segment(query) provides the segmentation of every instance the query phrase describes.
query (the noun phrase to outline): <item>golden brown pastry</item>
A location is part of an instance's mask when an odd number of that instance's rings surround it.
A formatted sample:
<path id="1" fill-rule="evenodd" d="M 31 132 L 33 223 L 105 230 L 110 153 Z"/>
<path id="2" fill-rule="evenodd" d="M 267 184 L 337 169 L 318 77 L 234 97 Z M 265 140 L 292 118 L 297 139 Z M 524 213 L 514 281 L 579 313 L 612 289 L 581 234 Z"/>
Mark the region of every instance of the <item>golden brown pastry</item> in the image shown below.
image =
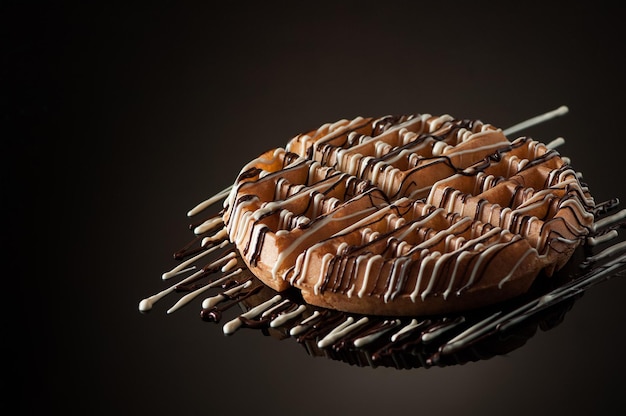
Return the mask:
<path id="1" fill-rule="evenodd" d="M 499 128 L 474 120 L 458 120 L 446 115 L 438 117 L 423 115 L 343 120 L 295 137 L 285 147 L 269 151 L 244 166 L 224 204 L 223 222 L 229 235 L 249 269 L 269 287 L 279 291 L 298 287 L 307 303 L 339 310 L 374 315 L 414 316 L 466 310 L 502 301 L 524 293 L 543 270 L 548 276 L 564 265 L 593 225 L 594 201 L 571 167 L 552 149 L 525 136 L 510 142 Z"/>

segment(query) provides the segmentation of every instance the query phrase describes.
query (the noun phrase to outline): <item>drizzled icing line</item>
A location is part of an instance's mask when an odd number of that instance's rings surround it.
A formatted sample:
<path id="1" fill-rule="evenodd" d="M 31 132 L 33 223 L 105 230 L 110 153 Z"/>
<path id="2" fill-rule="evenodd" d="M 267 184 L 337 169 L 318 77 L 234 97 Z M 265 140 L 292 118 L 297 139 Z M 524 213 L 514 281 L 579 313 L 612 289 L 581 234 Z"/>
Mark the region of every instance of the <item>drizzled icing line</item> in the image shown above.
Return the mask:
<path id="1" fill-rule="evenodd" d="M 225 335 L 229 335 L 234 334 L 236 330 L 240 328 L 243 324 L 242 318 L 252 319 L 259 315 L 269 308 L 273 305 L 281 301 L 282 297 L 279 295 L 275 295 L 274 297 L 249 310 L 249 311 L 230 321 L 223 325 L 223 331 Z"/>
<path id="2" fill-rule="evenodd" d="M 202 293 L 212 288 L 216 287 L 239 274 L 244 270 L 238 268 L 237 270 L 210 283 L 203 287 L 181 297 L 171 308 L 167 310 L 167 314 L 173 313 L 181 307 L 187 304 L 192 300 Z M 247 280 L 245 288 L 249 286 L 251 282 Z M 203 307 L 207 308 L 206 307 L 203 302 Z M 226 292 L 225 292 L 225 294 L 231 294 Z"/>
<path id="3" fill-rule="evenodd" d="M 232 184 L 226 188 L 208 199 L 202 202 L 187 212 L 187 216 L 190 217 L 194 216 L 198 214 L 229 195 L 232 189 Z"/>
<path id="4" fill-rule="evenodd" d="M 534 117 L 514 125 L 504 130 L 504 134 L 508 136 L 533 126 L 544 122 L 556 117 L 561 116 L 566 114 L 570 111 L 567 106 L 561 106 L 556 109 Z"/>

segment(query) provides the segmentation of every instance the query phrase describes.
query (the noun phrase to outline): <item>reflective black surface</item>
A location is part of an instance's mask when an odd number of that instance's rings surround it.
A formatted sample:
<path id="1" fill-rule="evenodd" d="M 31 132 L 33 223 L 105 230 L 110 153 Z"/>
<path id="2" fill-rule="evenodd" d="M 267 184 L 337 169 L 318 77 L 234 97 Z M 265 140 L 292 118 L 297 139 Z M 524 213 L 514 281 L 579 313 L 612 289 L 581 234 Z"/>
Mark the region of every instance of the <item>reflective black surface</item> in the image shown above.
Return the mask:
<path id="1" fill-rule="evenodd" d="M 567 141 L 558 151 L 570 157 L 599 202 L 618 196 L 624 202 L 623 109 L 624 85 L 623 6 L 585 3 L 557 7 L 539 3 L 486 6 L 473 2 L 457 6 L 405 2 L 320 4 L 297 7 L 279 3 L 217 7 L 215 3 L 131 5 L 9 4 L 3 4 L 2 168 L 5 278 L 5 378 L 10 381 L 9 397 L 27 414 L 37 409 L 90 414 L 383 414 L 394 412 L 444 414 L 606 414 L 624 404 L 625 366 L 623 358 L 626 279 L 617 276 L 588 290 L 550 331 L 538 331 L 521 346 L 484 360 L 440 367 L 406 369 L 348 365 L 342 361 L 309 356 L 300 343 L 263 336 L 260 331 L 242 330 L 226 338 L 218 325 L 201 321 L 196 304 L 167 315 L 165 302 L 146 315 L 137 312 L 138 301 L 161 288 L 160 275 L 171 266 L 171 253 L 189 240 L 186 210 L 230 184 L 243 164 L 264 151 L 284 144 L 293 135 L 342 118 L 423 112 L 478 119 L 503 127 L 566 104 L 570 114 L 524 132 L 546 142 L 562 135 Z"/>

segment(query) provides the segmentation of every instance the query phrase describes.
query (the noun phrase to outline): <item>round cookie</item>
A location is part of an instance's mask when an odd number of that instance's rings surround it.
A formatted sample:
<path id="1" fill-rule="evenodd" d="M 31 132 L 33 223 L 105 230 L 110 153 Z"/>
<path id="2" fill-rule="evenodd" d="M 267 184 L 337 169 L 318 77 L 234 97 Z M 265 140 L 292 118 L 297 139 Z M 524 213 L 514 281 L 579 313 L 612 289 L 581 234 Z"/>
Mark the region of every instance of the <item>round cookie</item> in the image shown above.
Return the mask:
<path id="1" fill-rule="evenodd" d="M 342 120 L 294 138 L 283 148 L 271 150 L 244 166 L 224 204 L 223 221 L 229 237 L 252 272 L 267 285 L 280 292 L 295 286 L 309 304 L 345 311 L 373 315 L 415 316 L 468 310 L 508 299 L 526 292 L 540 272 L 550 275 L 563 266 L 593 225 L 594 200 L 571 167 L 556 151 L 526 136 L 510 141 L 500 129 L 477 120 L 461 120 L 446 116 L 420 115 Z"/>

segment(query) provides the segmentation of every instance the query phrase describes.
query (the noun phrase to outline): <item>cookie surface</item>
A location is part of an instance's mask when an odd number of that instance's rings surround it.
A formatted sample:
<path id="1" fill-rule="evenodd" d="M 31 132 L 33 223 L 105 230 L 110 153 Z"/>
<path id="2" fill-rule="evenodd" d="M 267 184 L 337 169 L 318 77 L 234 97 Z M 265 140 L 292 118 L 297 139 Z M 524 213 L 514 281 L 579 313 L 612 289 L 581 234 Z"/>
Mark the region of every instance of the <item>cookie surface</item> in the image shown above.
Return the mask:
<path id="1" fill-rule="evenodd" d="M 222 219 L 229 237 L 250 270 L 267 285 L 280 292 L 295 286 L 309 304 L 355 313 L 398 316 L 435 314 L 466 310 L 500 302 L 526 292 L 541 271 L 549 275 L 563 266 L 593 225 L 594 201 L 569 164 L 553 149 L 526 136 L 510 141 L 500 129 L 477 120 L 459 120 L 446 115 L 440 117 L 420 115 L 343 120 L 295 137 L 284 147 L 268 151 L 242 169 L 226 201 Z"/>

